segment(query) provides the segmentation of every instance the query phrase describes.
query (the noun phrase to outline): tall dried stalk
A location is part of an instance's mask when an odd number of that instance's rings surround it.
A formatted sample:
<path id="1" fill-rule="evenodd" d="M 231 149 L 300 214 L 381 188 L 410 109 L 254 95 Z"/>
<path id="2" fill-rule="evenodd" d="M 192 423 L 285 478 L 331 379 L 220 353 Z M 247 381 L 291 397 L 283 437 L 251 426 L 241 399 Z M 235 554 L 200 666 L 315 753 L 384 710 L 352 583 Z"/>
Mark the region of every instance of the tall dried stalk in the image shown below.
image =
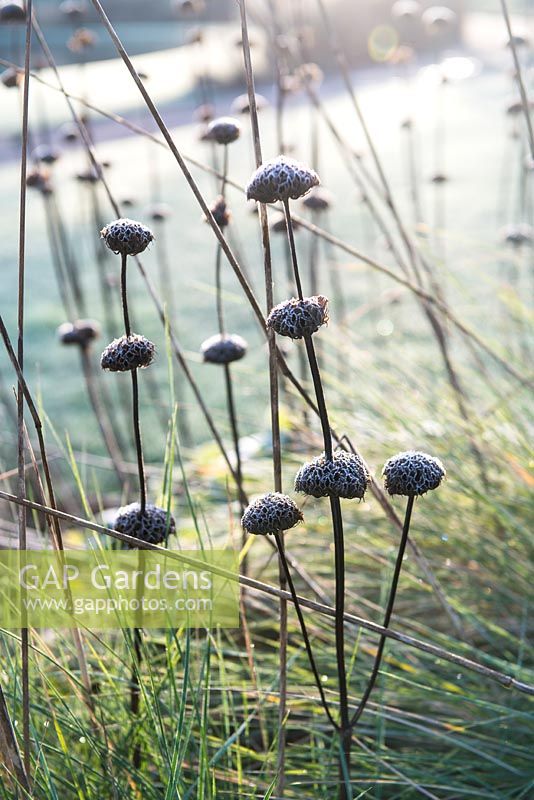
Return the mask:
<path id="1" fill-rule="evenodd" d="M 281 599 L 279 605 L 280 621 L 279 644 L 279 722 L 277 768 L 277 791 L 280 797 L 284 796 L 285 782 L 285 751 L 286 747 L 285 724 L 287 709 L 287 661 L 288 619 L 287 600 Z M 271 422 L 271 435 L 273 459 L 273 483 L 275 492 L 283 492 L 279 408 L 279 394 L 277 352 L 274 331 L 267 329 L 267 336 L 269 356 L 269 379 Z M 238 0 L 240 15 L 242 44 L 256 167 L 260 166 L 263 160 L 255 90 L 254 74 L 252 67 L 246 8 L 245 0 Z M 267 212 L 264 204 L 259 204 L 259 213 L 264 261 L 266 311 L 268 315 L 274 304 L 272 263 Z M 282 591 L 286 589 L 286 578 L 284 544 L 281 537 L 278 543 L 279 555 L 279 584 Z"/>
<path id="2" fill-rule="evenodd" d="M 19 222 L 18 267 L 17 348 L 17 358 L 22 374 L 24 367 L 24 332 L 25 270 L 27 163 L 29 128 L 29 98 L 32 18 L 33 0 L 26 0 L 25 6 L 26 18 L 24 81 L 22 111 L 21 156 Z M 24 759 L 24 769 L 29 782 L 31 782 L 29 656 L 29 631 L 23 613 L 21 634 L 22 684 L 22 708 Z M 26 492 L 24 438 L 24 401 L 23 382 L 19 377 L 17 393 L 17 415 L 18 489 L 19 497 L 24 497 Z M 18 547 L 22 551 L 27 549 L 26 512 L 21 505 L 18 509 Z"/>

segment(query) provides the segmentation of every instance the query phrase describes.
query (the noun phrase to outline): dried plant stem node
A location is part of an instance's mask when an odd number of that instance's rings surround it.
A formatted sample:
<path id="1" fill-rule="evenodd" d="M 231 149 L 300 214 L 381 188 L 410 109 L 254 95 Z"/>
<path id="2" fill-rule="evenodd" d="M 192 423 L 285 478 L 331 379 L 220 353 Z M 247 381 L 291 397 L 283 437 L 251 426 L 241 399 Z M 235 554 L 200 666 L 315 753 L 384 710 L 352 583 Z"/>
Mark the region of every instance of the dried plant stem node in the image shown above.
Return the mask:
<path id="1" fill-rule="evenodd" d="M 281 493 L 274 492 L 265 494 L 252 502 L 245 511 L 242 518 L 242 525 L 245 531 L 251 534 L 260 535 L 279 533 L 292 528 L 303 520 L 302 512 L 291 498 Z"/>
<path id="2" fill-rule="evenodd" d="M 252 176 L 246 188 L 247 199 L 251 199 L 263 203 L 273 203 L 277 201 L 285 201 L 291 199 L 297 199 L 305 195 L 315 186 L 319 185 L 320 181 L 318 176 L 314 171 L 303 164 L 291 158 L 284 156 L 280 156 L 260 166 Z"/>
<path id="3" fill-rule="evenodd" d="M 102 369 L 114 372 L 125 372 L 140 368 L 146 368 L 153 362 L 156 350 L 155 345 L 145 337 L 137 334 L 132 334 L 128 336 L 125 335 L 112 341 L 104 350 L 101 357 L 101 365 Z"/>
<path id="4" fill-rule="evenodd" d="M 134 256 L 143 252 L 154 239 L 153 233 L 149 228 L 138 222 L 127 218 L 122 218 L 114 221 L 105 226 L 101 231 L 101 237 L 109 249 L 116 254 Z"/>
<path id="5" fill-rule="evenodd" d="M 245 339 L 236 334 L 217 334 L 203 341 L 201 348 L 201 353 L 205 363 L 220 364 L 227 364 L 242 359 L 246 354 L 248 345 Z"/>
<path id="6" fill-rule="evenodd" d="M 267 318 L 267 326 L 280 335 L 295 339 L 300 339 L 307 335 L 311 335 L 318 331 L 320 327 L 328 322 L 328 299 L 321 295 L 301 299 L 294 298 L 284 301 L 273 308 Z"/>
<path id="7" fill-rule="evenodd" d="M 176 526 L 174 518 L 164 509 L 148 503 L 142 514 L 140 503 L 136 502 L 119 508 L 113 526 L 117 531 L 151 544 L 161 544 L 172 534 L 176 533 Z"/>
<path id="8" fill-rule="evenodd" d="M 438 488 L 447 473 L 440 460 L 426 453 L 417 451 L 407 451 L 395 455 L 386 462 L 383 469 L 384 485 L 389 495 L 417 496 L 422 495 L 429 491 Z"/>
<path id="9" fill-rule="evenodd" d="M 316 497 L 334 497 L 350 499 L 362 499 L 364 495 L 370 480 L 370 475 L 363 461 L 358 455 L 337 450 L 333 455 L 332 459 L 328 459 L 324 453 L 302 466 L 295 478 L 295 491 Z"/>

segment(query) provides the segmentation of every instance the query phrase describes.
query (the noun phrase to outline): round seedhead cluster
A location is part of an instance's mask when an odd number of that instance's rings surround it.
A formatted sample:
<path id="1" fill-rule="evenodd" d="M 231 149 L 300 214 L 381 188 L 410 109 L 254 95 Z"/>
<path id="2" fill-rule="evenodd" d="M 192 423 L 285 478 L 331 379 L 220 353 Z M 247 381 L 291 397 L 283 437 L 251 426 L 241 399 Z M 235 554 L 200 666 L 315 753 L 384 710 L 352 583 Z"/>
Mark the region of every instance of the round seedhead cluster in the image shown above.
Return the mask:
<path id="1" fill-rule="evenodd" d="M 112 341 L 104 350 L 101 357 L 101 367 L 105 370 L 115 372 L 124 372 L 140 368 L 146 368 L 153 362 L 155 355 L 155 345 L 145 337 L 137 334 L 131 334 L 129 337 L 123 336 Z"/>
<path id="2" fill-rule="evenodd" d="M 337 450 L 333 455 L 332 459 L 327 459 L 324 453 L 302 466 L 295 478 L 295 491 L 316 497 L 336 497 L 350 499 L 362 499 L 371 478 L 363 461 L 358 455 Z"/>
<path id="3" fill-rule="evenodd" d="M 1 83 L 7 88 L 14 88 L 18 86 L 22 83 L 23 78 L 21 73 L 17 70 L 13 68 L 7 68 L 1 73 L 0 79 Z"/>
<path id="4" fill-rule="evenodd" d="M 153 233 L 149 228 L 138 222 L 127 218 L 121 218 L 110 223 L 101 230 L 101 237 L 105 242 L 106 246 L 113 252 L 117 254 L 133 256 L 137 255 L 143 252 L 154 239 Z"/>
<path id="5" fill-rule="evenodd" d="M 66 322 L 59 326 L 57 330 L 58 337 L 61 343 L 65 345 L 78 345 L 84 348 L 89 346 L 89 344 L 100 336 L 101 331 L 98 322 L 88 319 L 83 319 L 72 322 Z"/>
<path id="6" fill-rule="evenodd" d="M 91 184 L 95 184 L 99 181 L 101 177 L 101 173 L 100 168 L 95 169 L 92 165 L 81 171 L 76 174 L 76 180 L 82 183 Z M 101 239 L 102 237 L 102 233 L 101 231 Z"/>
<path id="7" fill-rule="evenodd" d="M 215 111 L 214 106 L 208 103 L 204 103 L 197 107 L 194 112 L 194 119 L 198 121 L 206 124 L 213 120 Z"/>
<path id="8" fill-rule="evenodd" d="M 332 196 L 330 192 L 320 187 L 316 187 L 304 198 L 303 205 L 310 210 L 320 212 L 327 211 L 332 205 Z"/>
<path id="9" fill-rule="evenodd" d="M 46 167 L 38 166 L 28 171 L 26 178 L 26 185 L 30 188 L 35 188 L 45 193 L 50 184 L 50 172 Z"/>
<path id="10" fill-rule="evenodd" d="M 280 156 L 259 167 L 253 175 L 246 188 L 247 199 L 251 199 L 263 203 L 270 203 L 292 199 L 297 199 L 305 195 L 315 186 L 319 185 L 320 181 L 317 174 L 303 164 L 291 158 L 284 156 Z"/>
<path id="11" fill-rule="evenodd" d="M 428 8 L 423 12 L 421 17 L 423 24 L 431 34 L 437 34 L 446 31 L 452 27 L 456 20 L 456 13 L 451 9 L 445 6 L 433 6 Z"/>
<path id="12" fill-rule="evenodd" d="M 251 534 L 262 535 L 280 533 L 290 529 L 303 520 L 302 512 L 291 498 L 281 493 L 267 493 L 251 503 L 244 512 L 241 523 L 245 531 Z"/>
<path id="13" fill-rule="evenodd" d="M 227 364 L 242 359 L 246 354 L 248 345 L 245 339 L 236 334 L 217 334 L 203 341 L 201 348 L 201 353 L 205 363 L 220 364 Z"/>
<path id="14" fill-rule="evenodd" d="M 407 451 L 395 455 L 386 462 L 383 469 L 384 485 L 387 491 L 391 495 L 418 496 L 438 487 L 446 474 L 445 468 L 439 459 L 425 453 L 416 451 Z"/>
<path id="15" fill-rule="evenodd" d="M 207 138 L 220 144 L 225 145 L 229 144 L 237 140 L 241 133 L 241 127 L 238 121 L 230 117 L 221 117 L 215 119 L 209 123 L 207 130 Z"/>
<path id="16" fill-rule="evenodd" d="M 328 300 L 323 294 L 302 299 L 293 298 L 279 304 L 272 309 L 267 319 L 267 326 L 280 335 L 295 339 L 300 339 L 307 335 L 312 335 L 324 324 L 328 323 Z"/>
<path id="17" fill-rule="evenodd" d="M 231 213 L 228 208 L 226 201 L 222 195 L 217 197 L 215 201 L 210 208 L 210 211 L 218 226 L 222 229 L 228 226 L 231 220 Z"/>
<path id="18" fill-rule="evenodd" d="M 117 531 L 151 544 L 160 544 L 166 540 L 168 536 L 176 532 L 176 526 L 174 518 L 164 509 L 151 504 L 146 505 L 145 512 L 141 513 L 140 503 L 135 502 L 126 506 L 119 508 L 113 526 Z"/>
<path id="19" fill-rule="evenodd" d="M 532 245 L 534 242 L 534 229 L 526 223 L 515 225 L 508 225 L 503 229 L 501 234 L 504 241 L 508 244 L 518 247 L 525 245 Z"/>
<path id="20" fill-rule="evenodd" d="M 21 23 L 25 21 L 26 15 L 23 3 L 19 0 L 1 0 L 0 5 L 0 22 L 5 23 Z"/>
<path id="21" fill-rule="evenodd" d="M 250 113 L 250 105 L 248 93 L 246 94 L 242 94 L 238 96 L 232 101 L 231 108 L 232 112 L 238 114 L 246 114 Z M 256 108 L 258 112 L 269 106 L 269 102 L 263 95 L 256 93 L 255 96 L 256 104 Z"/>

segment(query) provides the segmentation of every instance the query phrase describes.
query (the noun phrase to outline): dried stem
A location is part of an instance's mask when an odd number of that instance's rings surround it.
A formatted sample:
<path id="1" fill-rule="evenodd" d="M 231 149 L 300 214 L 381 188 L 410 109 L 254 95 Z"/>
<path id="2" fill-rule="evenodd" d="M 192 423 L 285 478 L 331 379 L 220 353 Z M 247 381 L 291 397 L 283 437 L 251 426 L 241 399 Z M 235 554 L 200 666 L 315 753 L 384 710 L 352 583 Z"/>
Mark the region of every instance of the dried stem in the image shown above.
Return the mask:
<path id="1" fill-rule="evenodd" d="M 529 140 L 531 158 L 534 159 L 534 131 L 530 114 L 530 110 L 529 101 L 516 45 L 512 31 L 510 17 L 508 7 L 507 0 L 500 0 L 503 14 L 507 29 L 509 39 L 509 43 L 513 57 L 516 75 L 522 102 L 522 107 L 525 118 Z"/>
<path id="2" fill-rule="evenodd" d="M 18 381 L 17 398 L 17 453 L 18 477 L 17 484 L 19 497 L 24 497 L 26 493 L 24 441 L 24 397 L 23 382 L 24 356 L 24 313 L 25 291 L 25 270 L 27 166 L 29 131 L 29 81 L 31 50 L 31 40 L 33 0 L 27 0 L 25 5 L 26 19 L 24 79 L 22 107 L 20 190 L 19 221 L 18 280 L 17 335 L 17 359 L 21 374 Z M 29 631 L 26 622 L 26 616 L 23 612 L 21 633 L 22 685 L 22 706 L 24 765 L 27 780 L 31 783 L 29 655 Z M 21 551 L 27 549 L 26 512 L 24 507 L 18 506 L 18 546 Z"/>
<path id="3" fill-rule="evenodd" d="M 390 590 L 383 625 L 384 628 L 388 628 L 392 614 L 403 560 L 409 532 L 411 518 L 415 496 L 410 494 L 407 504 L 403 529 Z M 381 663 L 383 655 L 386 640 L 386 636 L 381 636 L 368 684 L 357 708 L 351 719 L 351 726 L 355 725 L 364 711 L 376 681 Z"/>
<path id="4" fill-rule="evenodd" d="M 140 496 L 140 513 L 144 515 L 146 507 L 146 482 L 143 453 L 139 408 L 139 397 L 137 369 L 131 370 L 132 390 L 132 410 L 138 469 Z M 126 336 L 131 337 L 131 328 L 129 315 L 127 295 L 127 256 L 124 252 L 121 256 L 121 297 L 123 314 Z"/>
<path id="5" fill-rule="evenodd" d="M 284 724 L 287 706 L 287 668 L 288 612 L 286 599 L 280 598 L 279 607 L 280 617 L 279 640 L 279 726 L 277 764 L 277 792 L 280 797 L 284 796 L 285 782 L 285 756 L 286 740 Z M 272 329 L 264 327 L 267 333 L 269 360 L 269 379 L 274 490 L 282 493 L 282 464 L 279 407 L 278 363 L 275 333 Z M 238 0 L 240 13 L 242 44 L 256 167 L 260 167 L 263 161 L 255 89 L 254 75 L 252 67 L 245 0 Z M 267 316 L 274 305 L 272 263 L 268 219 L 265 204 L 258 204 L 264 259 L 264 270 L 266 309 Z M 279 552 L 278 565 L 278 575 L 280 590 L 284 591 L 286 587 L 286 572 L 284 568 L 285 550 L 283 539 L 277 542 Z"/>

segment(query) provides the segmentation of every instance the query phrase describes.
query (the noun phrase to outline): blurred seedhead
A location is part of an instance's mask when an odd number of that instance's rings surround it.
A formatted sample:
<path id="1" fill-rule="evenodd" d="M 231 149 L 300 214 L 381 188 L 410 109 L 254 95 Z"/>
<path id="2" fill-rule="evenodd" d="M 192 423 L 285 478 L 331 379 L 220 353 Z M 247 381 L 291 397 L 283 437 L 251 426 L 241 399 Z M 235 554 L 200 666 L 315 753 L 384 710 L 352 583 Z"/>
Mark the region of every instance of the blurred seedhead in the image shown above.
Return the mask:
<path id="1" fill-rule="evenodd" d="M 67 42 L 67 46 L 73 53 L 81 53 L 94 47 L 98 40 L 97 35 L 92 31 L 86 28 L 80 28 L 74 32 Z"/>
<path id="2" fill-rule="evenodd" d="M 203 357 L 204 363 L 208 363 L 222 365 L 228 364 L 242 359 L 246 355 L 248 344 L 244 338 L 236 334 L 217 334 L 205 340 L 201 345 L 201 353 Z"/>
<path id="3" fill-rule="evenodd" d="M 66 322 L 59 326 L 57 330 L 58 337 L 61 343 L 65 345 L 77 345 L 83 348 L 87 348 L 94 340 L 100 337 L 101 333 L 101 329 L 99 323 L 94 320 L 88 319 L 83 319 L 72 322 Z"/>
<path id="4" fill-rule="evenodd" d="M 241 133 L 241 125 L 237 120 L 231 117 L 220 117 L 213 120 L 208 124 L 207 132 L 207 139 L 217 142 L 218 144 L 225 145 L 232 143 L 240 137 Z"/>
<path id="5" fill-rule="evenodd" d="M 231 108 L 231 112 L 238 114 L 250 114 L 250 106 L 248 94 L 241 94 L 232 101 Z M 269 106 L 269 102 L 266 97 L 256 92 L 255 96 L 257 112 L 259 112 Z"/>
<path id="6" fill-rule="evenodd" d="M 24 5 L 22 0 L 0 0 L 0 23 L 14 24 L 26 22 L 26 14 Z"/>

